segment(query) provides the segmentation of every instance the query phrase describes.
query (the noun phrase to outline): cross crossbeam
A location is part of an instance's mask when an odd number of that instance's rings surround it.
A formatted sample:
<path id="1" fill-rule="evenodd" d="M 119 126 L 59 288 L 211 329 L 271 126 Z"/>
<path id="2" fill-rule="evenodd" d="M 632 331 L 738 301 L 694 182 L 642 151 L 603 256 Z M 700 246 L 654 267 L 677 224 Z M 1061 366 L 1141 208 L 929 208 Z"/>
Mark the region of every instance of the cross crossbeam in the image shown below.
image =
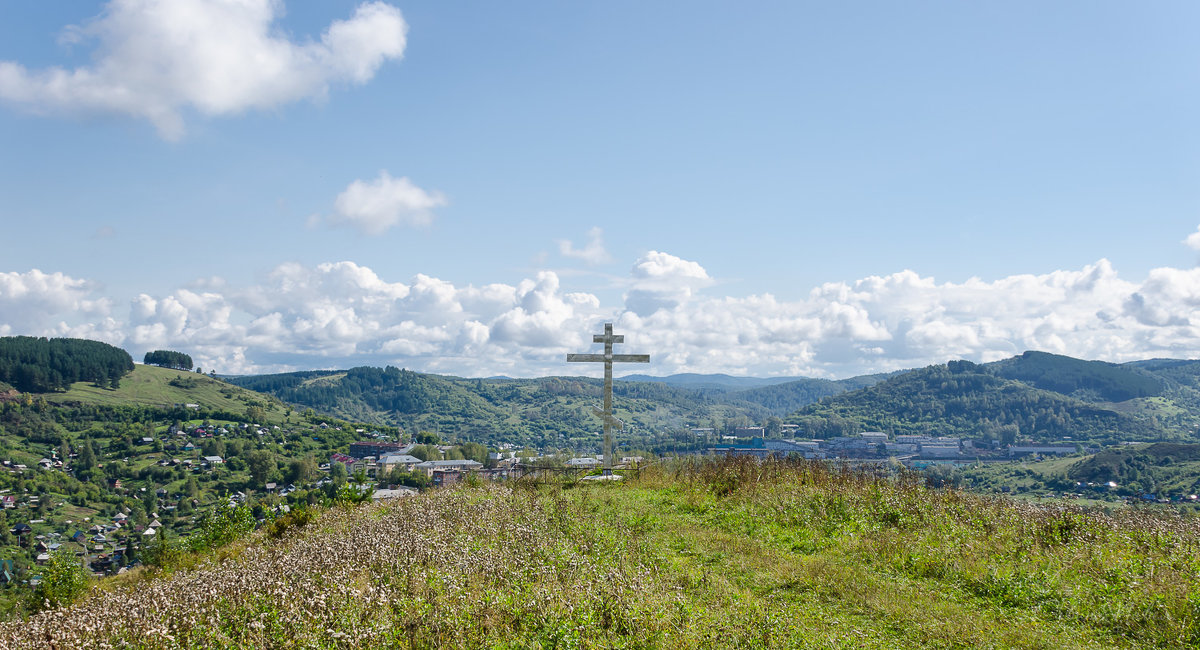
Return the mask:
<path id="1" fill-rule="evenodd" d="M 604 343 L 604 354 L 567 354 L 567 362 L 595 362 L 604 364 L 604 382 L 603 409 L 593 408 L 593 413 L 602 419 L 604 430 L 604 473 L 611 473 L 612 465 L 612 428 L 623 429 L 625 424 L 613 416 L 612 403 L 612 364 L 621 362 L 640 363 L 649 363 L 649 355 L 640 354 L 613 354 L 612 346 L 616 343 L 624 343 L 624 336 L 612 334 L 612 323 L 605 323 L 603 334 L 593 336 L 593 343 Z"/>

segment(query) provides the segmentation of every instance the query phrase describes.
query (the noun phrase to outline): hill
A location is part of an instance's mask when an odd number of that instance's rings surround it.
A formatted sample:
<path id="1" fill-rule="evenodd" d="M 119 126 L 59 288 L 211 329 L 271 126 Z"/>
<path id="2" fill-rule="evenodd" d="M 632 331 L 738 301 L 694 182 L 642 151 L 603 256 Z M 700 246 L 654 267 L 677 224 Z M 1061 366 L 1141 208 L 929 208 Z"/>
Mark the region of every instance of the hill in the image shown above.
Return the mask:
<path id="1" fill-rule="evenodd" d="M 39 613 L 27 621 L 0 625 L 0 645 L 7 647 L 340 647 L 383 648 L 469 647 L 1060 648 L 1194 647 L 1200 640 L 1200 617 L 1193 599 L 1200 587 L 1193 560 L 1200 538 L 1195 519 L 1137 511 L 1109 515 L 1060 505 L 1041 507 L 922 486 L 914 477 L 831 472 L 822 465 L 726 461 L 648 470 L 617 484 L 460 486 L 372 505 L 306 511 L 205 556 L 98 585 L 73 605 Z"/>
<path id="2" fill-rule="evenodd" d="M 914 370 L 862 389 L 826 398 L 791 415 L 786 419 L 821 438 L 864 430 L 874 430 L 903 434 L 951 435 L 1009 444 L 1019 439 L 1050 441 L 1066 438 L 1109 444 L 1127 440 L 1154 440 L 1169 437 L 1183 437 L 1187 432 L 1171 432 L 1143 418 L 998 376 L 985 367 L 963 361 Z"/>
<path id="3" fill-rule="evenodd" d="M 0 337 L 0 379 L 22 392 L 44 392 L 62 390 L 74 382 L 89 381 L 99 386 L 108 386 L 134 368 L 129 354 L 123 350 L 101 342 L 81 339 L 61 338 L 50 339 L 24 336 L 10 337 Z"/>
<path id="4" fill-rule="evenodd" d="M 550 377 L 535 379 L 468 379 L 387 368 L 360 367 L 342 371 L 302 372 L 232 378 L 237 385 L 270 394 L 286 402 L 348 419 L 400 426 L 411 432 L 430 431 L 444 438 L 590 451 L 597 450 L 599 423 L 590 410 L 601 401 L 602 380 L 579 377 Z M 708 393 L 651 382 L 614 382 L 617 417 L 630 425 L 617 439 L 625 449 L 645 449 L 663 443 L 663 435 L 678 435 L 681 442 L 691 427 L 737 422 L 749 424 L 768 415 L 766 409 L 752 404 L 731 405 L 719 402 Z"/>
<path id="5" fill-rule="evenodd" d="M 1087 401 L 1104 401 L 1117 402 L 1143 397 L 1161 395 L 1165 387 L 1165 382 L 1137 366 L 1116 364 L 1099 361 L 1087 361 L 1044 352 L 1029 351 L 1009 359 L 986 364 L 985 368 L 1000 377 L 1024 382 L 1038 388 L 1059 393 Z"/>
<path id="6" fill-rule="evenodd" d="M 782 383 L 728 392 L 716 397 L 721 402 L 736 405 L 752 405 L 764 408 L 772 415 L 779 416 L 788 414 L 802 407 L 828 397 L 874 385 L 888 377 L 899 373 L 867 375 L 840 380 L 830 380 L 814 378 L 805 378 Z"/>
<path id="7" fill-rule="evenodd" d="M 1011 462 L 978 464 L 958 469 L 954 478 L 963 486 L 979 491 L 1040 495 L 1047 492 L 1069 494 L 1088 502 L 1114 507 L 1129 499 L 1138 500 L 1149 494 L 1157 498 L 1170 500 L 1174 507 L 1196 508 L 1196 502 L 1188 497 L 1200 493 L 1200 443 L 1152 443 L 1109 447 L 1093 453 L 1049 458 L 1025 458 Z"/>
<path id="8" fill-rule="evenodd" d="M 49 403 L 62 405 L 129 406 L 141 406 L 167 409 L 186 404 L 196 404 L 200 409 L 243 415 L 251 408 L 262 409 L 262 414 L 254 412 L 260 422 L 275 424 L 283 421 L 288 410 L 279 400 L 206 375 L 159 367 L 138 364 L 122 379 L 118 388 L 103 388 L 87 382 L 75 382 L 64 392 L 45 394 L 44 399 Z"/>
<path id="9" fill-rule="evenodd" d="M 1118 447 L 1106 449 L 1078 461 L 1066 468 L 1066 476 L 1075 481 L 1098 483 L 1115 482 L 1122 494 L 1136 495 L 1149 493 L 1194 494 L 1200 491 L 1200 444 L 1155 443 L 1157 444 Z"/>

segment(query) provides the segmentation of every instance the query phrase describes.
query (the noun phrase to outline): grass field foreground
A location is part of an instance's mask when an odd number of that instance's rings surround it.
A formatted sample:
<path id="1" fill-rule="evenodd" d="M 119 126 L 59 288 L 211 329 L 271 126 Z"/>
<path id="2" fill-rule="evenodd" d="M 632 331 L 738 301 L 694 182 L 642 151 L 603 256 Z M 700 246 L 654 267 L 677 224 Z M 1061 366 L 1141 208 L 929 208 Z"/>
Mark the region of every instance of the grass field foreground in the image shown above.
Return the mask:
<path id="1" fill-rule="evenodd" d="M 0 626 L 0 647 L 564 647 L 1058 648 L 1187 647 L 1200 643 L 1200 526 L 1192 519 L 1137 511 L 1108 516 L 1066 507 L 1037 507 L 959 492 L 928 490 L 914 478 L 831 471 L 821 464 L 724 460 L 652 469 L 624 483 L 601 485 L 493 485 L 456 487 L 387 503 L 331 510 L 274 540 L 262 532 L 190 569 L 157 575 L 143 574 L 94 587 L 78 604 Z"/>

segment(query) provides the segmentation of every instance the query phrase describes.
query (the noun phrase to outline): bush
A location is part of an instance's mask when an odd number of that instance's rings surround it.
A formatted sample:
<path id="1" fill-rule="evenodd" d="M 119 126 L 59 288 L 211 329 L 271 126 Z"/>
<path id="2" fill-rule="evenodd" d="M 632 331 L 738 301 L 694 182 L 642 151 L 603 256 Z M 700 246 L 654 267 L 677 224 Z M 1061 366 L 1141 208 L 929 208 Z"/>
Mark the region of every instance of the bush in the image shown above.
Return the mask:
<path id="1" fill-rule="evenodd" d="M 297 508 L 277 518 L 268 525 L 266 531 L 267 535 L 272 538 L 279 538 L 290 528 L 298 528 L 306 525 L 315 518 L 316 514 L 315 509 L 305 508 Z"/>
<path id="2" fill-rule="evenodd" d="M 171 541 L 161 532 L 144 550 L 143 559 L 146 564 L 162 567 L 177 565 L 186 557 L 221 547 L 244 536 L 255 529 L 256 521 L 249 506 L 243 505 L 220 504 L 208 513 L 195 533 L 187 538 Z"/>
<path id="3" fill-rule="evenodd" d="M 47 608 L 58 607 L 72 603 L 87 590 L 89 578 L 87 572 L 73 553 L 60 548 L 51 554 L 50 558 L 42 573 L 42 581 L 38 586 L 36 593 L 39 606 Z"/>

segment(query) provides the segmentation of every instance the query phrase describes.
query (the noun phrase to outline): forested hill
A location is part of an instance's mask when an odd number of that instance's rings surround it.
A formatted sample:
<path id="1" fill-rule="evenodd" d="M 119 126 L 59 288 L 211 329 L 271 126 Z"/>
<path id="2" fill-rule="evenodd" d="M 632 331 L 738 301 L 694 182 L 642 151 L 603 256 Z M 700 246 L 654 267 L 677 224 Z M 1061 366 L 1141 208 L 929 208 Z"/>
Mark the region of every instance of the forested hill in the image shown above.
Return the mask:
<path id="1" fill-rule="evenodd" d="M 1149 419 L 1121 412 L 1103 404 L 1091 403 L 999 376 L 986 367 L 962 360 L 908 372 L 863 389 L 838 395 L 801 409 L 787 418 L 817 436 L 830 436 L 866 430 L 876 430 L 901 434 L 957 435 L 982 440 L 996 440 L 1006 444 L 1026 438 L 1042 441 L 1056 441 L 1066 438 L 1108 443 L 1130 440 L 1155 440 L 1184 434 L 1170 431 Z"/>
<path id="2" fill-rule="evenodd" d="M 897 373 L 859 376 L 840 380 L 831 380 L 815 378 L 804 378 L 788 382 L 729 392 L 717 396 L 718 400 L 729 404 L 752 405 L 763 408 L 772 415 L 782 416 L 827 397 L 871 386 Z"/>
<path id="3" fill-rule="evenodd" d="M 720 373 L 710 374 L 688 373 L 680 373 L 661 377 L 642 374 L 633 374 L 620 377 L 617 381 L 653 383 L 663 384 L 679 388 L 692 389 L 704 389 L 718 391 L 738 391 L 807 379 L 800 377 L 775 377 L 767 378 L 736 376 Z"/>
<path id="4" fill-rule="evenodd" d="M 119 386 L 120 378 L 134 369 L 132 358 L 124 350 L 101 342 L 81 339 L 63 338 L 50 339 L 24 336 L 0 337 L 0 380 L 23 392 L 45 392 L 65 390 L 74 382 L 89 381 L 105 386 Z"/>
<path id="5" fill-rule="evenodd" d="M 1119 402 L 1136 398 L 1161 395 L 1166 383 L 1151 372 L 1134 365 L 1121 365 L 1099 361 L 1087 361 L 1044 352 L 1028 351 L 1019 356 L 985 365 L 987 369 L 1000 377 L 1022 381 L 1039 388 L 1073 396 L 1089 401 L 1104 401 Z"/>
<path id="6" fill-rule="evenodd" d="M 602 380 L 578 377 L 549 377 L 534 379 L 470 379 L 421 373 L 393 368 L 360 367 L 342 371 L 313 371 L 233 378 L 229 381 L 248 389 L 264 392 L 293 404 L 348 419 L 438 432 L 467 440 L 589 448 L 594 448 L 599 422 L 590 410 L 601 402 Z M 647 382 L 614 382 L 617 417 L 630 425 L 628 432 L 641 445 L 657 432 L 684 431 L 696 426 L 719 426 L 725 423 L 752 424 L 766 418 L 770 412 L 755 404 L 725 405 L 701 391 Z"/>

